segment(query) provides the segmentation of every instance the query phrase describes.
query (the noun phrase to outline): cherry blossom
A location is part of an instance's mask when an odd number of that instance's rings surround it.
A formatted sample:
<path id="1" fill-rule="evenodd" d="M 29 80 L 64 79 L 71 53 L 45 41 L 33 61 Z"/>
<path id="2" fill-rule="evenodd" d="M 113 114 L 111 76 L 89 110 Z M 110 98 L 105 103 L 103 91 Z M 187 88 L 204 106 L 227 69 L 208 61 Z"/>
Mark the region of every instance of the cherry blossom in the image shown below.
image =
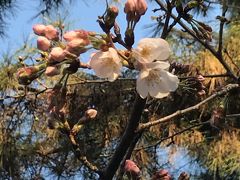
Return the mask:
<path id="1" fill-rule="evenodd" d="M 75 39 L 82 39 L 87 40 L 88 38 L 89 32 L 84 30 L 73 30 L 75 31 L 70 31 L 66 32 L 63 36 L 64 39 L 69 42 L 70 41 L 74 40 Z"/>
<path id="2" fill-rule="evenodd" d="M 144 15 L 147 10 L 147 4 L 145 0 L 136 0 L 136 12 L 140 15 Z"/>
<path id="3" fill-rule="evenodd" d="M 133 51 L 133 55 L 136 60 L 134 64 L 136 69 L 140 70 L 139 76 L 137 80 L 136 90 L 142 98 L 146 98 L 149 95 L 156 98 L 162 98 L 168 96 L 169 92 L 175 91 L 177 89 L 179 81 L 178 77 L 174 75 L 167 71 L 170 65 L 168 62 L 158 60 L 165 60 L 169 57 L 170 53 L 170 49 L 168 43 L 164 40 L 160 38 L 146 38 L 139 41 L 137 48 Z"/>
<path id="4" fill-rule="evenodd" d="M 177 76 L 174 75 L 165 70 L 166 67 L 168 63 L 166 62 L 154 62 L 149 65 L 153 68 L 145 68 L 141 70 L 138 78 L 136 87 L 137 91 L 140 95 L 142 98 L 146 98 L 148 94 L 153 97 L 158 98 L 162 98 L 168 96 L 169 92 L 175 91 L 177 89 L 179 81 Z"/>
<path id="5" fill-rule="evenodd" d="M 116 50 L 112 48 L 109 48 L 109 50 L 104 52 L 102 51 L 100 51 L 94 54 L 91 59 L 90 61 L 90 65 L 91 67 L 95 72 L 98 77 L 102 78 L 106 78 L 110 81 L 115 81 L 120 74 L 120 71 L 122 66 L 121 61 Z"/>
<path id="6" fill-rule="evenodd" d="M 75 38 L 77 39 L 74 39 L 67 43 L 66 50 L 71 53 L 77 55 L 75 56 L 79 56 L 82 53 L 86 52 L 86 50 L 87 50 L 85 46 L 88 45 L 88 41 L 83 39 Z"/>
<path id="7" fill-rule="evenodd" d="M 126 4 L 125 2 L 124 11 L 126 13 L 134 13 L 136 9 L 136 0 L 127 0 Z"/>
<path id="8" fill-rule="evenodd" d="M 169 56 L 171 51 L 169 46 L 168 42 L 163 39 L 159 38 L 145 38 L 140 40 L 137 47 L 133 52 L 134 57 L 139 61 L 152 62 L 155 60 L 166 60 Z"/>

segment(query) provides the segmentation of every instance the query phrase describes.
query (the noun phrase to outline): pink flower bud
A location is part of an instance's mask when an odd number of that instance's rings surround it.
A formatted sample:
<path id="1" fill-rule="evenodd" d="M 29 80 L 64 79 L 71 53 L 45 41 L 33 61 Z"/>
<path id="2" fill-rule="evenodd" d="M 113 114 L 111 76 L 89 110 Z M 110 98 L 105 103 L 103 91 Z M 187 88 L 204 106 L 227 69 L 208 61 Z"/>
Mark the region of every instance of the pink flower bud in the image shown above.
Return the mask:
<path id="1" fill-rule="evenodd" d="M 37 72 L 38 71 L 36 67 L 32 66 L 28 67 L 25 67 L 18 69 L 17 74 L 16 72 L 17 78 L 24 76 L 28 76 L 32 75 L 32 74 Z"/>
<path id="2" fill-rule="evenodd" d="M 75 31 L 77 34 L 77 38 L 80 38 L 86 40 L 88 39 L 89 32 L 84 30 L 75 30 Z"/>
<path id="3" fill-rule="evenodd" d="M 197 92 L 198 96 L 202 96 L 206 94 L 205 90 L 200 90 L 202 91 Z"/>
<path id="4" fill-rule="evenodd" d="M 45 64 L 41 64 L 41 65 L 25 67 L 18 69 L 18 70 L 16 74 L 16 76 L 18 80 L 19 84 L 26 85 L 30 84 L 31 82 L 39 76 L 39 73 L 37 73 L 45 68 Z"/>
<path id="5" fill-rule="evenodd" d="M 136 0 L 136 12 L 140 15 L 144 15 L 147 10 L 147 4 L 145 0 Z"/>
<path id="6" fill-rule="evenodd" d="M 135 12 L 136 8 L 136 0 L 127 0 L 126 4 L 125 2 L 124 12 L 127 13 L 131 13 Z"/>
<path id="7" fill-rule="evenodd" d="M 97 110 L 93 109 L 89 109 L 85 112 L 85 116 L 89 119 L 94 119 L 95 118 L 97 114 Z"/>
<path id="8" fill-rule="evenodd" d="M 58 29 L 53 28 L 55 27 L 51 25 L 47 25 L 45 29 L 45 37 L 46 37 L 50 40 L 58 40 L 58 34 L 59 34 L 57 30 Z"/>
<path id="9" fill-rule="evenodd" d="M 45 34 L 45 30 L 46 26 L 42 24 L 37 24 L 33 26 L 33 30 L 36 35 L 44 36 L 43 35 Z"/>
<path id="10" fill-rule="evenodd" d="M 126 160 L 125 162 L 125 166 L 124 167 L 125 171 L 130 173 L 135 176 L 138 176 L 140 174 L 140 170 L 136 164 L 131 160 Z"/>
<path id="11" fill-rule="evenodd" d="M 66 50 L 78 56 L 82 53 L 86 52 L 86 48 L 84 47 L 89 43 L 82 39 L 75 39 L 71 41 L 67 44 Z"/>
<path id="12" fill-rule="evenodd" d="M 59 47 L 53 47 L 55 48 L 51 48 L 53 49 L 51 50 L 49 59 L 51 62 L 51 60 L 59 62 L 63 61 L 66 55 L 65 51 L 61 48 Z"/>
<path id="13" fill-rule="evenodd" d="M 59 69 L 57 67 L 53 66 L 49 66 L 46 68 L 45 75 L 48 76 L 53 76 L 61 74 L 60 73 Z"/>
<path id="14" fill-rule="evenodd" d="M 88 37 L 89 33 L 87 31 L 83 30 L 77 30 L 73 31 L 70 31 L 65 33 L 63 36 L 64 39 L 69 42 L 70 41 L 77 39 L 81 39 L 88 40 Z"/>
<path id="15" fill-rule="evenodd" d="M 116 18 L 117 16 L 119 12 L 119 11 L 118 7 L 114 6 L 110 6 L 112 7 L 109 7 L 109 11 L 112 13 L 110 14 L 113 14 Z"/>
<path id="16" fill-rule="evenodd" d="M 197 80 L 201 82 L 202 82 L 206 79 L 201 75 L 200 74 L 198 75 L 197 76 Z"/>
<path id="17" fill-rule="evenodd" d="M 37 47 L 39 50 L 46 51 L 50 48 L 51 44 L 49 40 L 45 37 L 41 36 L 39 36 L 37 40 Z"/>
<path id="18" fill-rule="evenodd" d="M 69 42 L 70 41 L 71 41 L 77 38 L 77 32 L 75 31 L 68 31 L 70 32 L 66 32 L 63 36 L 64 39 Z"/>

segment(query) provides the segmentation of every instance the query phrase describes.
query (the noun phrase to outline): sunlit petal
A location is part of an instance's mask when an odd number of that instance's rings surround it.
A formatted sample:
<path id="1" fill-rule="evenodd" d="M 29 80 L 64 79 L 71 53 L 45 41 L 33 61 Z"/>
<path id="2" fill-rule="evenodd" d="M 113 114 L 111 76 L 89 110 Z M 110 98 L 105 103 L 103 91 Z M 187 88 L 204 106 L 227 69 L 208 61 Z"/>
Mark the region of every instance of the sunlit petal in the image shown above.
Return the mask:
<path id="1" fill-rule="evenodd" d="M 162 82 L 163 86 L 168 87 L 166 88 L 170 91 L 175 91 L 177 89 L 179 82 L 179 81 L 178 77 L 166 71 L 162 70 L 160 72 L 162 78 Z M 164 87 L 163 89 L 165 89 Z M 164 92 L 163 90 L 162 92 Z"/>
<path id="2" fill-rule="evenodd" d="M 100 51 L 92 55 L 91 58 L 90 63 L 89 63 L 91 67 L 94 71 L 98 77 L 102 78 L 106 78 L 110 81 L 113 81 L 117 79 L 117 78 L 120 74 L 120 70 L 122 66 L 121 61 L 115 49 L 111 48 L 109 48 L 109 51 L 104 52 Z"/>
<path id="3" fill-rule="evenodd" d="M 165 93 L 159 92 L 157 94 L 152 97 L 159 98 L 163 98 L 168 96 L 169 94 L 169 92 Z"/>
<path id="4" fill-rule="evenodd" d="M 169 57 L 170 53 L 170 48 L 168 42 L 163 39 L 159 38 L 145 38 L 141 40 L 140 40 L 136 49 L 134 52 L 134 57 L 135 55 L 136 59 L 143 59 L 148 62 L 151 62 L 155 60 L 165 60 Z"/>

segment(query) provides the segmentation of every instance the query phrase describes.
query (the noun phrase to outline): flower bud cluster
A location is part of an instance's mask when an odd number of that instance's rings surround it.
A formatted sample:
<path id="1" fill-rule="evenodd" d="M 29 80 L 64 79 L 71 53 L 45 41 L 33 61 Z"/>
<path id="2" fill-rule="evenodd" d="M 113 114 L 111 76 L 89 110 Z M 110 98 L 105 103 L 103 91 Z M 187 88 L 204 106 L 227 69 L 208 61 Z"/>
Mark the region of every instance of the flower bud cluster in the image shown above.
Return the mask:
<path id="1" fill-rule="evenodd" d="M 212 41 L 212 28 L 208 25 L 206 24 L 195 20 L 195 22 L 193 26 L 192 24 L 192 28 L 196 35 L 199 39 L 203 39 L 207 41 Z"/>
<path id="2" fill-rule="evenodd" d="M 205 79 L 202 75 L 198 74 L 196 77 L 188 78 L 187 81 L 187 86 L 191 88 L 192 90 L 193 88 L 198 96 L 202 96 L 206 94 L 206 88 L 203 83 Z"/>
<path id="3" fill-rule="evenodd" d="M 16 76 L 18 80 L 19 84 L 25 85 L 29 85 L 33 80 L 37 78 L 43 73 L 46 68 L 46 64 L 39 64 L 41 65 L 31 66 L 27 67 L 19 68 L 16 74 Z"/>
<path id="4" fill-rule="evenodd" d="M 128 25 L 127 23 L 127 28 L 125 32 L 125 36 L 124 40 L 127 46 L 131 48 L 134 43 L 134 29 L 136 25 L 140 19 L 142 15 L 144 15 L 147 10 L 147 4 L 145 0 L 127 0 L 127 2 L 125 4 L 124 11 L 126 14 L 126 18 Z"/>
<path id="5" fill-rule="evenodd" d="M 33 26 L 33 30 L 36 35 L 38 35 L 37 42 L 37 47 L 40 51 L 41 57 L 36 59 L 41 62 L 43 68 L 40 74 L 38 70 L 35 70 L 38 66 L 23 68 L 19 69 L 17 76 L 19 83 L 25 85 L 29 84 L 40 75 L 45 71 L 45 76 L 53 76 L 61 74 L 61 66 L 64 64 L 69 64 L 69 67 L 68 67 L 63 70 L 63 73 L 69 73 L 76 72 L 79 67 L 80 61 L 79 63 L 78 56 L 86 51 L 90 48 L 87 47 L 91 42 L 89 37 L 93 37 L 96 35 L 94 32 L 90 32 L 83 30 L 76 30 L 63 33 L 63 38 L 59 38 L 59 34 L 58 30 L 51 25 L 37 24 Z M 100 47 L 99 39 L 96 39 L 99 41 L 93 40 L 93 44 L 97 42 Z M 69 68 L 71 69 L 69 72 Z"/>
<path id="6" fill-rule="evenodd" d="M 145 0 L 127 0 L 127 2 L 125 4 L 124 11 L 126 14 L 126 18 L 128 22 L 133 22 L 137 23 L 142 15 L 144 15 L 147 10 L 147 4 Z"/>
<path id="7" fill-rule="evenodd" d="M 174 73 L 175 74 L 179 74 L 177 75 L 181 74 L 184 74 L 190 72 L 190 66 L 191 65 L 187 64 L 186 65 L 181 63 L 175 62 L 171 63 L 170 64 L 169 71 Z"/>
<path id="8" fill-rule="evenodd" d="M 191 26 L 193 31 L 198 38 L 201 39 L 208 41 L 212 41 L 212 28 L 208 25 L 202 22 L 195 20 L 191 14 L 189 14 L 190 11 L 195 8 L 199 8 L 205 12 L 207 7 L 204 3 L 204 1 L 194 0 L 189 1 L 187 4 L 183 5 L 183 3 L 181 0 L 177 0 L 175 3 L 177 12 L 179 13 L 179 17 L 181 17 L 188 22 Z"/>

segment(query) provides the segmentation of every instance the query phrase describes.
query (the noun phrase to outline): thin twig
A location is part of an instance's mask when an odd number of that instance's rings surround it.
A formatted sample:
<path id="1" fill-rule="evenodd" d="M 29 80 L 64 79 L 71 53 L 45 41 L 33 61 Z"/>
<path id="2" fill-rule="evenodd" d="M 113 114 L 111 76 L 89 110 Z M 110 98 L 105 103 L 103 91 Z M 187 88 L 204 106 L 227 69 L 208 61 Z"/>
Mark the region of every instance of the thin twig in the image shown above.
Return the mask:
<path id="1" fill-rule="evenodd" d="M 229 114 L 225 116 L 227 117 L 225 118 L 229 118 L 240 117 L 240 114 Z"/>
<path id="2" fill-rule="evenodd" d="M 224 77 L 228 77 L 231 75 L 227 74 L 214 74 L 210 75 L 201 75 L 205 78 L 211 78 Z M 178 77 L 178 78 L 183 80 L 186 79 L 192 78 L 196 78 L 196 76 L 188 76 L 184 77 Z"/>
<path id="3" fill-rule="evenodd" d="M 167 9 L 168 9 L 166 12 L 166 19 L 164 24 L 162 33 L 161 38 L 165 39 L 168 33 L 168 29 L 169 23 L 171 17 L 172 7 L 171 2 L 170 4 L 169 0 L 166 1 L 167 5 Z"/>
<path id="4" fill-rule="evenodd" d="M 237 69 L 239 72 L 240 70 L 240 69 L 236 63 L 235 63 L 233 59 L 230 55 L 227 49 L 225 47 L 224 52 L 227 56 L 231 62 Z"/>
<path id="5" fill-rule="evenodd" d="M 134 151 L 138 151 L 144 149 L 148 149 L 154 147 L 155 147 L 160 144 L 164 141 L 168 139 L 171 139 L 176 136 L 185 132 L 194 128 L 205 124 L 209 124 L 210 122 L 211 121 L 207 121 L 205 122 L 199 123 L 191 126 L 182 130 L 178 132 L 173 134 L 173 135 L 166 137 L 162 138 L 155 143 L 151 145 L 140 147 L 135 149 Z"/>
<path id="6" fill-rule="evenodd" d="M 223 30 L 225 22 L 224 20 L 220 20 L 219 36 L 218 54 L 221 56 L 222 56 L 223 40 Z M 227 11 L 227 8 L 225 0 L 223 1 L 222 14 L 222 18 L 226 18 L 225 17 Z"/>

